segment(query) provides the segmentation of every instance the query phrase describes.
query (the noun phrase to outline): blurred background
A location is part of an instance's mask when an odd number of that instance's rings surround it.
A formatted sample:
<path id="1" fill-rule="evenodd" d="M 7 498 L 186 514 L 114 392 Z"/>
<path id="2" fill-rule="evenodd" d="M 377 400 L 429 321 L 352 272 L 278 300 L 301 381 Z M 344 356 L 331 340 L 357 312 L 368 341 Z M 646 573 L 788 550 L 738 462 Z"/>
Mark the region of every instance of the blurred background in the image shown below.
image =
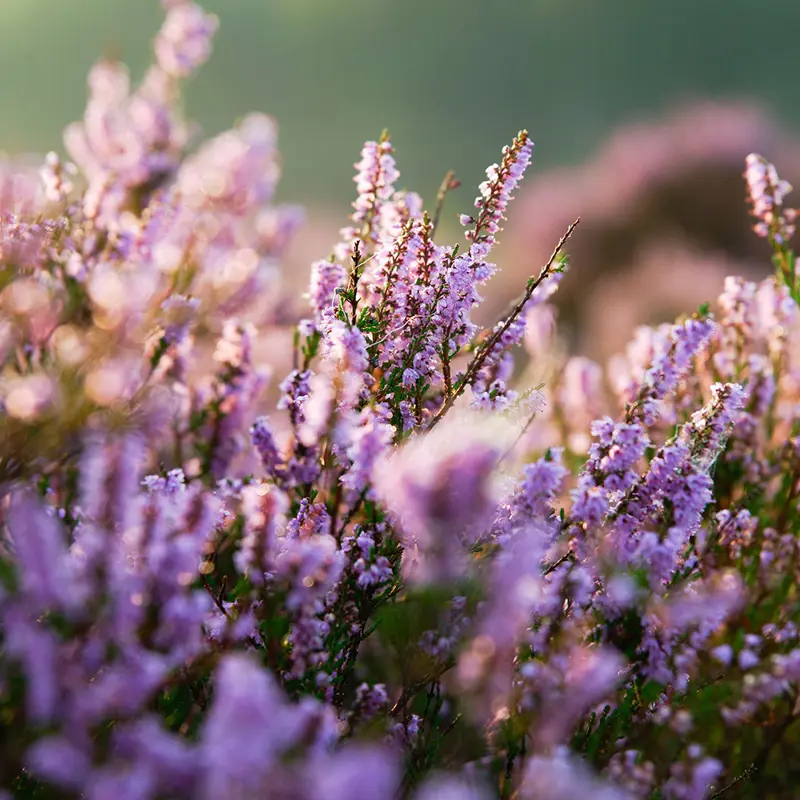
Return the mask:
<path id="1" fill-rule="evenodd" d="M 573 272 L 560 300 L 563 326 L 576 346 L 598 359 L 622 347 L 635 324 L 661 321 L 715 296 L 726 273 L 764 274 L 770 269 L 767 245 L 749 233 L 741 172 L 747 152 L 761 150 L 787 179 L 800 183 L 800 106 L 798 102 L 800 7 L 798 0 L 672 0 L 668 3 L 636 0 L 305 0 L 206 0 L 200 4 L 221 18 L 213 57 L 187 89 L 188 115 L 212 135 L 252 109 L 272 113 L 280 124 L 284 170 L 279 199 L 306 206 L 309 220 L 288 264 L 289 279 L 304 283 L 310 259 L 327 255 L 353 196 L 352 167 L 363 141 L 390 129 L 405 187 L 419 191 L 431 206 L 444 171 L 453 168 L 464 184 L 447 203 L 448 234 L 456 234 L 455 214 L 468 210 L 484 170 L 518 129 L 527 126 L 537 144 L 533 167 L 511 213 L 500 261 L 506 270 L 493 289 L 488 313 L 498 312 L 548 253 L 568 222 L 579 213 L 584 220 L 572 244 Z M 150 60 L 150 43 L 163 15 L 158 0 L 1 0 L 0 5 L 0 149 L 15 155 L 61 148 L 61 130 L 83 113 L 87 69 L 101 54 L 123 59 L 138 78 Z"/>

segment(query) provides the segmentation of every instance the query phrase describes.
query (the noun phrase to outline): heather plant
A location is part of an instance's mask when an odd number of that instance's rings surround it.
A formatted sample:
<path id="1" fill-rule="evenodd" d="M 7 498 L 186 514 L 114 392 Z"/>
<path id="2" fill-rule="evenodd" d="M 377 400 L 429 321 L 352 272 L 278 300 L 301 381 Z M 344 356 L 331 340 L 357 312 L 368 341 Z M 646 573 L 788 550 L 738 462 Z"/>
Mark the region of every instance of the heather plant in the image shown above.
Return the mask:
<path id="1" fill-rule="evenodd" d="M 274 122 L 257 114 L 209 142 L 193 145 L 178 103 L 180 82 L 207 58 L 217 21 L 189 2 L 169 2 L 151 70 L 134 90 L 122 65 L 101 62 L 90 73 L 88 110 L 65 137 L 72 163 L 49 155 L 37 183 L 24 171 L 3 192 L 0 556 L 0 788 L 8 797 L 464 799 L 791 797 L 797 776 L 800 658 L 797 584 L 800 489 L 800 322 L 789 188 L 761 156 L 748 156 L 746 180 L 756 232 L 771 244 L 776 276 L 757 285 L 731 277 L 719 301 L 669 325 L 639 330 L 627 351 L 605 367 L 562 352 L 550 299 L 564 273 L 572 224 L 503 318 L 485 330 L 475 320 L 506 209 L 531 159 L 533 142 L 522 130 L 485 174 L 459 246 L 438 243 L 438 223 L 457 181 L 448 174 L 430 215 L 416 194 L 398 189 L 399 175 L 389 134 L 366 144 L 356 165 L 354 210 L 330 256 L 312 264 L 305 318 L 296 325 L 290 374 L 275 376 L 277 403 L 263 398 L 272 371 L 255 356 L 260 327 L 280 320 L 281 290 L 275 264 L 300 219 L 296 209 L 272 204 L 279 169 Z"/>

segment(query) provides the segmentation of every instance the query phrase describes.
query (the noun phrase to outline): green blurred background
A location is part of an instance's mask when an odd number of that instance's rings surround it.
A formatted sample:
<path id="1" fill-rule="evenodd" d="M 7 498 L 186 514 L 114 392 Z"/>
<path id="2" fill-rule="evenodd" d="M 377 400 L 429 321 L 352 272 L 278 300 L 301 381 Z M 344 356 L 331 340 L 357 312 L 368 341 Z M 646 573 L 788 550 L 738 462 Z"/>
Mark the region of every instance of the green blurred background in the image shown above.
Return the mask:
<path id="1" fill-rule="evenodd" d="M 285 169 L 280 198 L 316 207 L 335 205 L 343 213 L 352 193 L 351 168 L 363 140 L 390 128 L 396 145 L 404 183 L 430 199 L 447 167 L 473 185 L 519 127 L 528 127 L 537 143 L 536 170 L 586 160 L 617 126 L 663 113 L 679 102 L 702 98 L 759 100 L 791 129 L 800 127 L 800 0 L 381 0 L 207 0 L 201 4 L 219 16 L 221 24 L 213 57 L 188 88 L 188 112 L 209 133 L 218 132 L 248 110 L 265 110 L 279 119 Z M 0 148 L 12 153 L 39 152 L 59 147 L 62 127 L 80 116 L 85 96 L 85 76 L 92 62 L 102 53 L 122 57 L 138 77 L 150 60 L 150 40 L 163 17 L 157 0 L 0 0 Z"/>

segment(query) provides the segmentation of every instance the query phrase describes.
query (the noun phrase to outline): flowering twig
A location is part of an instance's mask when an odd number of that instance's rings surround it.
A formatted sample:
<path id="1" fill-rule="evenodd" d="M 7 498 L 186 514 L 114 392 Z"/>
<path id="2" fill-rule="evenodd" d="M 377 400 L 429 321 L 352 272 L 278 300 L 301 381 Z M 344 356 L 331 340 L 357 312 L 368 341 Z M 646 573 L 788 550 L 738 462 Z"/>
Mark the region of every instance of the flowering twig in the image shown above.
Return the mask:
<path id="1" fill-rule="evenodd" d="M 428 430 L 432 429 L 445 415 L 463 392 L 466 387 L 474 380 L 487 358 L 503 335 L 524 310 L 526 305 L 535 291 L 552 272 L 558 256 L 580 222 L 578 217 L 568 228 L 557 244 L 539 275 L 529 280 L 525 292 L 517 302 L 503 323 L 491 335 L 471 363 L 463 377 L 457 381 L 452 391 L 445 399 L 439 410 L 431 420 L 428 426 Z"/>
<path id="2" fill-rule="evenodd" d="M 715 800 L 723 796 L 730 790 L 735 788 L 742 783 L 750 779 L 757 770 L 756 765 L 751 765 L 727 785 L 710 796 L 709 800 Z"/>

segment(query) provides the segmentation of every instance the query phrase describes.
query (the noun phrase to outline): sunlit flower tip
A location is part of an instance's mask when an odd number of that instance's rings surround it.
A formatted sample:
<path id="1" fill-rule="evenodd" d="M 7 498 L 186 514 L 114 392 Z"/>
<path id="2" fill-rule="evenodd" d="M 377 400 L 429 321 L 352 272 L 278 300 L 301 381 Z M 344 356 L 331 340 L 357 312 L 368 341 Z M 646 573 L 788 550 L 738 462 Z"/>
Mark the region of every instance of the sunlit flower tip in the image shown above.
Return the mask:
<path id="1" fill-rule="evenodd" d="M 358 195 L 353 204 L 354 212 L 351 216 L 354 226 L 351 232 L 343 231 L 343 235 L 349 243 L 359 236 L 368 242 L 375 242 L 378 238 L 378 229 L 383 205 L 391 199 L 396 191 L 394 185 L 400 174 L 396 167 L 393 155 L 393 148 L 389 139 L 385 138 L 379 142 L 367 141 L 362 149 L 360 161 L 355 164 L 356 173 L 354 180 L 356 184 Z"/>
<path id="2" fill-rule="evenodd" d="M 745 177 L 747 184 L 752 214 L 758 220 L 753 229 L 761 237 L 771 237 L 776 245 L 781 246 L 794 236 L 795 228 L 796 210 L 783 210 L 784 199 L 792 191 L 792 187 L 787 181 L 780 179 L 775 166 L 758 154 L 749 154 L 746 159 Z"/>
<path id="3" fill-rule="evenodd" d="M 73 190 L 73 185 L 68 176 L 75 173 L 75 166 L 69 162 L 62 163 L 60 156 L 51 150 L 47 155 L 39 174 L 44 185 L 45 196 L 49 202 L 59 202 L 65 199 Z"/>
<path id="4" fill-rule="evenodd" d="M 207 14 L 198 6 L 191 3 L 182 3 L 169 8 L 166 19 L 155 41 L 155 51 L 159 66 L 167 73 L 179 77 L 186 77 L 204 63 L 209 57 L 211 50 L 211 40 L 218 27 L 218 21 L 215 16 Z"/>
<path id="5" fill-rule="evenodd" d="M 466 232 L 466 238 L 473 243 L 483 242 L 493 245 L 512 195 L 530 162 L 533 144 L 530 140 L 526 131 L 522 131 L 515 139 L 511 146 L 503 148 L 503 158 L 500 164 L 491 165 L 486 171 L 487 179 L 478 186 L 479 195 L 476 199 L 474 205 L 480 211 L 473 216 L 474 228 Z"/>

